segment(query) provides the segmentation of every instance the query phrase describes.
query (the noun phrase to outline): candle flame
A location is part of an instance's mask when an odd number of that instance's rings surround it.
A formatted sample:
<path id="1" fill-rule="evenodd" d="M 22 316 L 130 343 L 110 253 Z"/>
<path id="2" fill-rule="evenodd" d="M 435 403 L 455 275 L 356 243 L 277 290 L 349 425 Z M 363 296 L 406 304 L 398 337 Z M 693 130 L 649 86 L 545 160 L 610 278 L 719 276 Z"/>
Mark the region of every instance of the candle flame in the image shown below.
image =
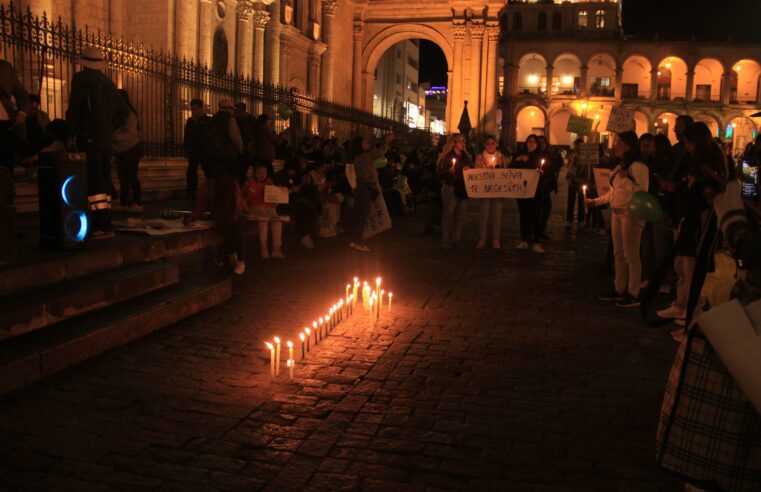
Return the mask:
<path id="1" fill-rule="evenodd" d="M 385 290 L 381 290 L 381 295 L 382 297 L 385 293 Z"/>
<path id="2" fill-rule="evenodd" d="M 317 322 L 315 321 L 314 320 L 312 324 L 314 329 L 316 329 L 317 325 Z"/>
<path id="3" fill-rule="evenodd" d="M 305 328 L 305 331 L 307 335 L 311 334 L 311 330 L 309 328 Z"/>
<path id="4" fill-rule="evenodd" d="M 378 277 L 376 279 L 376 285 L 380 285 L 381 283 L 381 279 L 382 278 Z"/>
<path id="5" fill-rule="evenodd" d="M 358 281 L 358 277 L 354 277 L 354 279 L 353 279 L 355 283 L 358 283 L 359 279 Z"/>
<path id="6" fill-rule="evenodd" d="M 274 346 L 270 343 L 269 342 L 265 342 L 265 346 L 266 345 L 268 349 L 273 350 L 274 350 Z"/>
<path id="7" fill-rule="evenodd" d="M 292 365 L 292 361 L 293 360 L 289 359 L 287 361 L 287 367 L 290 367 Z"/>
<path id="8" fill-rule="evenodd" d="M 281 342 L 280 338 L 276 336 L 275 338 L 274 336 L 274 340 L 276 344 L 280 344 Z"/>
<path id="9" fill-rule="evenodd" d="M 321 317 L 319 317 L 318 320 L 321 325 L 323 322 L 323 318 Z"/>
<path id="10" fill-rule="evenodd" d="M 285 342 L 290 349 L 293 345 L 294 344 L 290 341 Z"/>
<path id="11" fill-rule="evenodd" d="M 587 185 L 583 185 L 583 191 L 586 191 L 587 189 Z"/>
<path id="12" fill-rule="evenodd" d="M 341 299 L 338 304 L 339 307 L 343 306 L 344 300 L 345 299 Z"/>
<path id="13" fill-rule="evenodd" d="M 300 340 L 303 342 L 305 340 L 305 336 L 304 333 L 300 333 L 299 336 Z"/>

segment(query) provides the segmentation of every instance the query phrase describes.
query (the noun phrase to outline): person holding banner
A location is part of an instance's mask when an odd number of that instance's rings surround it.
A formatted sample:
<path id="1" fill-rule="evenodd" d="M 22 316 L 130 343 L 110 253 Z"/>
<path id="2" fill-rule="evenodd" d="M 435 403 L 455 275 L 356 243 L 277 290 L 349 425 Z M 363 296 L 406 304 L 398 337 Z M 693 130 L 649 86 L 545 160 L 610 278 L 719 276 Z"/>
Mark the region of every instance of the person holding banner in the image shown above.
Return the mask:
<path id="1" fill-rule="evenodd" d="M 249 214 L 255 217 L 257 224 L 261 258 L 265 260 L 271 258 L 282 259 L 286 257 L 281 252 L 282 242 L 282 223 L 278 217 L 275 203 L 266 203 L 265 198 L 265 188 L 273 185 L 273 181 L 269 178 L 267 163 L 263 161 L 258 161 L 255 167 L 253 177 L 247 179 L 243 187 L 243 194 L 249 210 Z M 270 255 L 268 248 L 268 228 L 272 233 L 272 251 Z"/>
<path id="2" fill-rule="evenodd" d="M 541 177 L 534 197 L 530 198 L 517 199 L 520 217 L 520 225 L 521 239 L 516 248 L 520 250 L 528 250 L 530 242 L 533 242 L 532 250 L 539 254 L 546 252 L 541 243 L 543 228 L 543 223 L 541 213 L 541 203 L 544 197 L 541 191 L 544 188 Z M 549 156 L 540 152 L 537 135 L 532 134 L 527 137 L 526 144 L 526 152 L 521 153 L 513 159 L 511 167 L 519 169 L 534 169 L 543 175 L 545 166 L 549 166 Z"/>
<path id="3" fill-rule="evenodd" d="M 612 209 L 611 223 L 615 271 L 614 289 L 600 296 L 601 300 L 616 301 L 618 307 L 634 308 L 640 306 L 641 273 L 640 244 L 644 222 L 632 216 L 629 211 L 628 200 L 635 192 L 649 190 L 649 172 L 647 166 L 642 163 L 638 138 L 634 132 L 624 132 L 619 134 L 614 147 L 614 154 L 617 164 L 610 177 L 611 190 L 596 199 L 587 199 L 588 206 L 599 206 L 608 203 Z"/>
<path id="4" fill-rule="evenodd" d="M 479 240 L 476 246 L 477 250 L 485 248 L 487 233 L 487 228 L 490 216 L 492 220 L 492 248 L 496 250 L 501 249 L 501 242 L 502 198 L 486 198 L 480 199 L 482 207 L 479 216 Z M 475 162 L 475 168 L 489 169 L 502 168 L 508 167 L 508 160 L 497 148 L 497 141 L 494 136 L 490 135 L 486 137 L 484 145 L 484 151 L 477 156 Z"/>
<path id="5" fill-rule="evenodd" d="M 441 233 L 442 245 L 446 250 L 458 244 L 461 238 L 461 233 L 467 210 L 468 198 L 465 186 L 463 171 L 472 167 L 471 157 L 465 149 L 466 144 L 464 135 L 456 133 L 450 136 L 437 163 L 438 174 L 442 182 L 441 192 L 442 206 Z"/>

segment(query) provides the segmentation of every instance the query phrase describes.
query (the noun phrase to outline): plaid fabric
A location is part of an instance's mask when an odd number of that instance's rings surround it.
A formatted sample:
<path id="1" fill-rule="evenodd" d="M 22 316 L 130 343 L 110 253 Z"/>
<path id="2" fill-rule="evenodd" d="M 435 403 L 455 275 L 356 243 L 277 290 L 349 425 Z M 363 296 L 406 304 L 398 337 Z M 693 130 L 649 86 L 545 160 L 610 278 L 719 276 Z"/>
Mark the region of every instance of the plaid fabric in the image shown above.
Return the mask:
<path id="1" fill-rule="evenodd" d="M 671 370 L 660 415 L 657 438 L 657 456 L 659 467 L 680 476 L 687 481 L 710 490 L 761 491 L 761 417 L 743 394 L 702 333 L 694 328 L 680 347 Z"/>

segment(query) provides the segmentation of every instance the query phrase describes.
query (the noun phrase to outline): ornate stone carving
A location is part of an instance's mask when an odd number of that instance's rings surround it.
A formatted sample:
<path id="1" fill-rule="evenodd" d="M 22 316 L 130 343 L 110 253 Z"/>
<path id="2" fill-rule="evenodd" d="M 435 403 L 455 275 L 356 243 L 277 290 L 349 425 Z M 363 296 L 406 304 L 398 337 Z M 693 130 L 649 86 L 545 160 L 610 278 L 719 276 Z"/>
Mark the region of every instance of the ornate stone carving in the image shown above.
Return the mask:
<path id="1" fill-rule="evenodd" d="M 452 32 L 455 40 L 463 40 L 465 36 L 466 30 L 466 28 L 464 24 L 453 24 L 452 28 Z"/>
<path id="2" fill-rule="evenodd" d="M 470 29 L 471 37 L 476 40 L 482 40 L 484 35 L 484 26 L 479 24 L 471 24 Z"/>
<path id="3" fill-rule="evenodd" d="M 364 22 L 360 20 L 355 20 L 353 23 L 353 37 L 355 41 L 358 41 L 362 39 L 364 34 Z"/>
<path id="4" fill-rule="evenodd" d="M 338 0 L 322 0 L 321 4 L 322 8 L 323 15 L 334 15 L 338 5 Z"/>
<path id="5" fill-rule="evenodd" d="M 489 42 L 490 41 L 499 41 L 500 33 L 500 29 L 498 25 L 488 25 L 485 27 L 485 31 L 488 37 Z"/>
<path id="6" fill-rule="evenodd" d="M 262 10 L 254 10 L 252 18 L 253 18 L 253 22 L 255 29 L 259 29 L 264 30 L 269 21 L 270 17 L 270 13 L 266 11 Z"/>

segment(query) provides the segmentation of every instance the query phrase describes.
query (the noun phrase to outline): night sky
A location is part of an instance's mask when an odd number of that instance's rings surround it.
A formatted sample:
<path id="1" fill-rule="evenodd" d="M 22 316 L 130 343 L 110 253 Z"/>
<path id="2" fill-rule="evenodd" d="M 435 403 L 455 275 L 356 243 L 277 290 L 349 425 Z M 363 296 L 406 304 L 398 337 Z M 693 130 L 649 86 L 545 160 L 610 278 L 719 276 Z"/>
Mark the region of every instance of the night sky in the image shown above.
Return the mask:
<path id="1" fill-rule="evenodd" d="M 624 0 L 623 5 L 624 33 L 628 37 L 652 39 L 657 32 L 661 40 L 688 40 L 694 35 L 696 39 L 710 41 L 727 41 L 730 35 L 735 42 L 754 42 L 761 43 L 761 0 Z M 426 40 L 421 40 L 420 67 L 420 83 L 429 81 L 434 85 L 446 85 L 447 79 L 445 58 L 438 46 Z"/>

